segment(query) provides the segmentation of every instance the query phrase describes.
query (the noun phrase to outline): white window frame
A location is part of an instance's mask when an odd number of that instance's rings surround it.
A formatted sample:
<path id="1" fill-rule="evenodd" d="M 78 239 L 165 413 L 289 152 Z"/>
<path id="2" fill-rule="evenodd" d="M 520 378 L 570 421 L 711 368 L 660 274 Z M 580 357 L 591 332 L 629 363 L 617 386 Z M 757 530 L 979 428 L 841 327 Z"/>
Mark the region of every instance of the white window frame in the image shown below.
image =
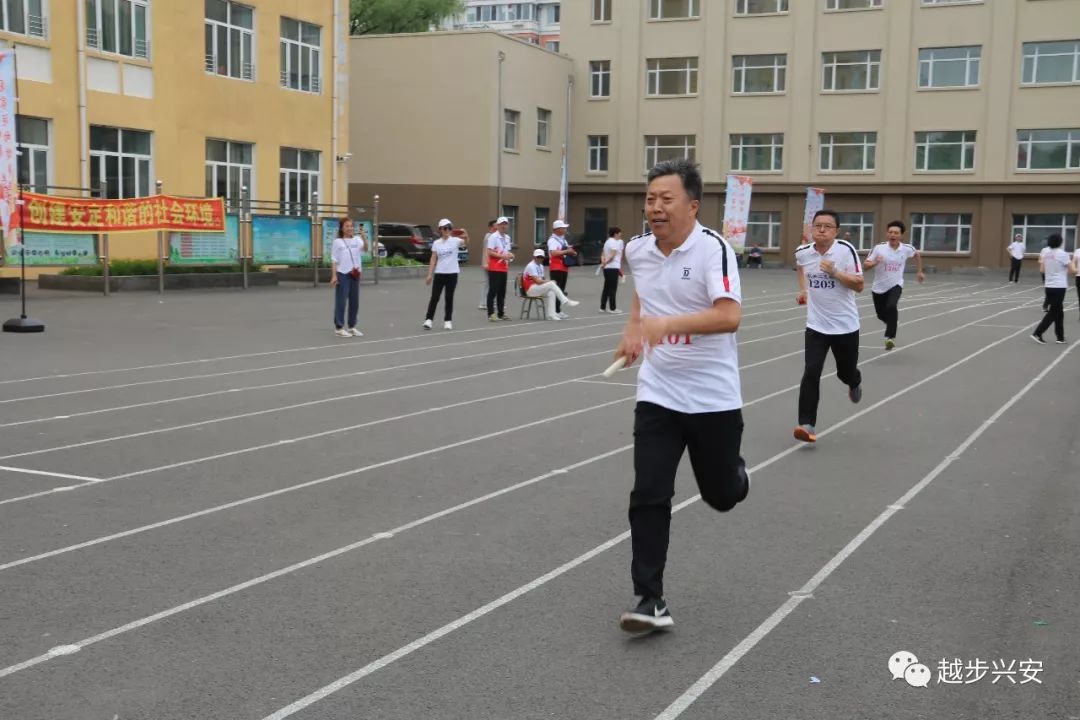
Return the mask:
<path id="1" fill-rule="evenodd" d="M 830 93 L 847 93 L 876 92 L 880 90 L 881 61 L 881 50 L 854 50 L 852 51 L 834 51 L 822 53 L 822 91 Z M 838 73 L 845 68 L 853 68 L 861 66 L 865 68 L 866 83 L 864 87 L 837 87 Z M 856 59 L 860 54 L 863 59 Z"/>
<path id="2" fill-rule="evenodd" d="M 781 247 L 782 237 L 782 211 L 750 211 L 748 215 L 745 245 L 747 248 L 757 245 L 762 249 L 777 250 Z M 764 228 L 766 236 L 766 244 L 761 244 L 751 235 L 754 228 Z"/>
<path id="3" fill-rule="evenodd" d="M 877 132 L 851 131 L 846 132 L 820 133 L 819 138 L 820 151 L 819 156 L 819 171 L 833 173 L 868 173 L 876 170 L 876 156 Z M 835 168 L 835 149 L 844 147 L 862 147 L 862 168 Z M 828 163 L 825 162 L 827 153 Z"/>
<path id="4" fill-rule="evenodd" d="M 48 38 L 48 0 L 0 0 L 0 31 L 32 37 Z M 13 27 L 9 11 L 12 6 L 21 8 L 22 16 L 22 30 Z"/>
<path id="5" fill-rule="evenodd" d="M 234 141 L 217 138 L 207 138 L 205 167 L 206 171 L 206 197 L 216 197 L 214 192 L 223 173 L 226 187 L 225 202 L 231 209 L 239 206 L 242 190 L 246 186 L 248 198 L 256 197 L 254 186 L 255 176 L 254 169 L 255 147 L 253 143 Z M 232 160 L 234 146 L 247 146 L 250 152 L 251 162 L 247 163 Z M 224 144 L 226 161 L 222 161 L 209 159 L 211 142 Z"/>
<path id="6" fill-rule="evenodd" d="M 321 66 L 322 54 L 321 43 L 323 35 L 321 26 L 292 18 L 281 16 L 281 23 L 290 22 L 297 23 L 298 39 L 284 37 L 284 27 L 280 39 L 280 81 L 281 87 L 298 91 L 319 94 L 321 90 Z M 313 44 L 304 40 L 306 29 L 314 29 L 318 34 L 318 44 Z M 294 75 L 292 65 L 295 56 L 299 66 L 295 75 L 296 80 L 294 85 L 293 80 Z M 308 62 L 309 74 L 305 77 L 302 71 L 305 58 Z"/>
<path id="7" fill-rule="evenodd" d="M 691 20 L 700 18 L 701 6 L 701 0 L 649 0 L 649 21 L 668 20 Z M 673 3 L 686 3 L 688 9 L 687 14 L 679 15 L 669 15 L 665 14 L 665 8 L 669 8 Z"/>
<path id="8" fill-rule="evenodd" d="M 646 60 L 646 96 L 651 98 L 697 96 L 699 88 L 699 57 L 671 57 L 669 58 L 650 58 Z M 661 92 L 664 78 L 664 74 L 675 75 L 681 87 L 681 91 L 670 93 Z"/>
<path id="9" fill-rule="evenodd" d="M 852 231 L 852 237 L 850 241 L 857 249 L 867 251 L 872 249 L 874 242 L 875 216 L 873 212 L 852 211 L 854 212 L 839 212 L 839 222 L 838 237 L 845 239 L 844 234 Z"/>
<path id="10" fill-rule="evenodd" d="M 786 53 L 771 54 L 735 55 L 732 60 L 733 74 L 732 93 L 740 95 L 757 95 L 784 94 L 786 90 L 786 80 L 787 58 Z M 746 79 L 747 73 L 757 70 L 768 70 L 771 69 L 773 77 L 772 82 L 773 90 L 746 90 Z"/>
<path id="11" fill-rule="evenodd" d="M 917 88 L 922 89 L 941 89 L 976 88 L 980 86 L 981 78 L 981 46 L 964 46 L 919 48 Z M 953 85 L 935 84 L 934 77 L 935 66 L 940 66 L 949 63 L 964 63 L 964 85 Z M 935 57 L 940 53 L 944 54 L 949 51 L 963 51 L 964 57 Z M 924 84 L 924 69 L 926 73 L 926 81 Z"/>
<path id="12" fill-rule="evenodd" d="M 48 193 L 52 177 L 52 159 L 51 144 L 53 139 L 52 130 L 52 122 L 48 119 L 20 114 L 16 116 L 16 136 L 18 140 L 17 149 L 17 179 L 20 175 L 24 164 L 26 168 L 27 183 L 19 182 L 31 191 L 44 194 Z M 46 135 L 46 145 L 28 142 L 24 139 L 27 133 L 18 131 L 19 124 L 26 122 L 39 122 L 44 124 Z M 40 169 L 44 174 L 44 185 L 36 182 L 35 177 Z"/>
<path id="13" fill-rule="evenodd" d="M 109 199 L 123 199 L 149 196 L 155 192 L 153 154 L 153 133 L 149 131 L 105 126 L 91 126 L 91 138 L 94 127 L 117 131 L 117 150 L 96 150 L 91 147 L 89 153 L 91 168 L 95 157 L 98 161 L 98 188 L 108 188 L 108 158 L 116 158 L 117 176 L 117 184 L 119 188 L 119 197 Z M 151 149 L 149 155 L 124 151 L 124 133 L 139 133 L 148 136 Z M 125 192 L 123 166 L 125 160 L 131 160 L 134 168 L 132 193 Z M 144 185 L 145 193 L 140 195 L 139 185 Z M 109 198 L 108 194 L 99 197 Z M 92 177 L 91 186 L 95 185 Z"/>
<path id="14" fill-rule="evenodd" d="M 964 4 L 982 4 L 985 0 L 921 0 L 921 4 L 924 6 L 942 6 Z"/>
<path id="15" fill-rule="evenodd" d="M 696 135 L 645 135 L 645 174 L 660 161 L 670 159 L 686 159 L 694 161 L 696 157 Z"/>
<path id="16" fill-rule="evenodd" d="M 1018 172 L 1080 172 L 1080 128 L 1048 128 L 1046 129 L 1023 129 L 1017 130 L 1017 157 L 1016 168 Z M 1034 145 L 1053 144 L 1064 143 L 1066 147 L 1065 167 L 1037 168 L 1031 167 Z M 1063 137 L 1059 139 L 1034 139 L 1037 133 L 1063 133 Z M 1022 154 L 1026 159 L 1026 166 L 1021 164 Z"/>
<path id="17" fill-rule="evenodd" d="M 751 173 L 777 173 L 783 170 L 784 133 L 745 133 L 743 134 L 731 134 L 730 139 L 731 145 L 730 162 L 732 171 Z M 745 150 L 768 148 L 770 152 L 770 168 L 750 168 L 745 161 L 750 155 L 744 155 Z M 755 142 L 755 140 L 768 140 L 768 142 Z"/>
<path id="18" fill-rule="evenodd" d="M 317 150 L 312 150 L 282 146 L 279 150 L 279 200 L 282 215 L 309 215 L 315 200 L 315 193 L 319 193 L 321 187 L 322 153 Z M 285 167 L 280 158 L 281 151 L 296 151 L 297 162 L 295 167 Z M 305 153 L 308 158 L 313 154 L 316 160 L 317 170 L 311 170 L 304 167 Z M 302 183 L 305 179 L 307 190 L 306 197 L 301 197 Z"/>
<path id="19" fill-rule="evenodd" d="M 538 246 L 545 245 L 548 235 L 548 224 L 550 217 L 550 208 L 535 207 L 534 210 L 534 246 Z"/>
<path id="20" fill-rule="evenodd" d="M 1025 253 L 1029 255 L 1037 255 L 1045 245 L 1045 236 L 1056 232 L 1062 236 L 1064 240 L 1063 249 L 1070 253 L 1074 252 L 1077 246 L 1078 224 L 1080 217 L 1077 213 L 1013 213 L 1012 233 L 1008 235 L 1010 239 L 1017 234 L 1022 234 L 1025 245 Z M 1042 234 L 1036 241 L 1037 248 L 1031 249 L 1028 231 L 1037 228 L 1049 231 Z M 1028 220 L 1037 217 L 1060 217 L 1060 224 L 1033 223 Z"/>
<path id="21" fill-rule="evenodd" d="M 519 152 L 520 148 L 520 139 L 521 115 L 520 111 L 504 108 L 503 115 L 503 150 L 507 152 Z M 506 141 L 512 137 L 513 142 L 512 146 Z"/>
<path id="22" fill-rule="evenodd" d="M 590 77 L 589 90 L 589 97 L 592 99 L 606 99 L 611 97 L 611 60 L 593 60 L 589 62 L 589 73 Z"/>
<path id="23" fill-rule="evenodd" d="M 537 127 L 536 144 L 539 149 L 549 149 L 550 145 L 552 125 L 552 111 L 544 108 L 537 108 Z"/>
<path id="24" fill-rule="evenodd" d="M 86 30 L 87 46 L 99 52 L 150 60 L 150 50 L 151 12 L 149 0 L 87 0 L 87 25 Z M 114 46 L 111 50 L 104 47 L 104 35 L 102 31 L 104 25 L 106 4 L 113 9 L 113 27 Z M 130 10 L 130 26 L 126 29 L 126 33 L 122 32 L 121 19 L 121 10 L 126 5 Z M 130 42 L 131 53 L 122 51 L 122 37 L 125 33 Z M 143 39 L 139 39 L 138 19 L 140 9 L 143 18 L 142 31 Z"/>
<path id="25" fill-rule="evenodd" d="M 212 51 L 205 53 L 205 69 L 208 74 L 246 81 L 254 81 L 256 48 L 255 42 L 256 8 L 233 0 L 223 0 L 227 9 L 227 21 L 206 18 L 204 13 L 204 28 L 208 26 L 212 29 Z M 252 17 L 252 29 L 232 23 L 232 14 L 235 5 L 250 10 Z M 235 37 L 240 41 L 240 67 L 236 69 L 238 74 L 233 74 L 231 48 Z M 226 29 L 226 47 L 223 51 L 219 46 L 221 28 Z M 249 57 L 244 56 L 244 38 L 248 39 Z M 224 56 L 225 73 L 219 71 L 219 59 Z"/>
<path id="26" fill-rule="evenodd" d="M 735 0 L 735 16 L 745 16 L 766 15 L 785 14 L 789 12 L 789 0 Z M 761 3 L 764 2 L 772 3 L 773 9 L 765 10 L 753 10 L 752 8 L 757 7 L 752 3 Z"/>
<path id="27" fill-rule="evenodd" d="M 588 135 L 588 163 L 587 172 L 592 173 L 605 173 L 609 172 L 610 150 L 609 144 L 610 140 L 608 135 Z"/>
<path id="28" fill-rule="evenodd" d="M 826 11 L 837 12 L 871 10 L 881 9 L 883 5 L 882 0 L 857 0 L 863 4 L 856 7 L 841 7 L 840 4 L 844 2 L 851 2 L 851 0 L 826 0 Z"/>
<path id="29" fill-rule="evenodd" d="M 592 23 L 610 23 L 612 20 L 612 4 L 614 0 L 592 0 Z"/>
<path id="30" fill-rule="evenodd" d="M 1035 42 L 1025 42 L 1022 46 L 1022 63 L 1021 84 L 1026 87 L 1049 85 L 1070 85 L 1080 83 L 1080 39 L 1067 39 L 1066 40 Z M 1039 61 L 1041 57 L 1067 57 L 1072 56 L 1072 69 L 1071 80 L 1060 80 L 1038 81 Z M 1043 46 L 1072 43 L 1072 52 L 1039 52 Z"/>
<path id="31" fill-rule="evenodd" d="M 912 213 L 910 226 L 912 245 L 921 252 L 926 253 L 951 254 L 970 254 L 972 243 L 972 213 Z M 928 250 L 924 247 L 926 238 L 925 234 L 929 228 L 944 228 L 948 230 L 956 230 L 956 236 L 954 240 L 954 249 L 936 249 Z"/>
<path id="32" fill-rule="evenodd" d="M 977 131 L 972 130 L 962 131 L 916 131 L 914 145 L 914 170 L 918 173 L 942 173 L 973 172 L 975 167 L 975 159 Z M 930 167 L 931 154 L 945 147 L 959 146 L 961 166 L 956 168 L 946 168 L 934 169 Z"/>

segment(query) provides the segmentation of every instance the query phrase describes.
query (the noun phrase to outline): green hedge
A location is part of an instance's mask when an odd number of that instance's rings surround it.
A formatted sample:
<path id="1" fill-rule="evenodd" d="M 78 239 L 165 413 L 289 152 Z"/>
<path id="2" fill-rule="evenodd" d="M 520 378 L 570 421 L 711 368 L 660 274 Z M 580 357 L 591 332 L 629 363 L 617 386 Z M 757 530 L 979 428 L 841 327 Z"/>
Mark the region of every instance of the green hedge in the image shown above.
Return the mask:
<path id="1" fill-rule="evenodd" d="M 157 260 L 112 260 L 109 265 L 110 276 L 158 275 Z M 165 274 L 222 273 L 235 273 L 242 272 L 242 265 L 200 266 L 174 266 L 166 264 Z M 91 276 L 103 276 L 103 269 L 102 265 L 65 268 L 60 275 Z M 249 266 L 249 272 L 256 272 L 262 269 L 258 266 Z"/>

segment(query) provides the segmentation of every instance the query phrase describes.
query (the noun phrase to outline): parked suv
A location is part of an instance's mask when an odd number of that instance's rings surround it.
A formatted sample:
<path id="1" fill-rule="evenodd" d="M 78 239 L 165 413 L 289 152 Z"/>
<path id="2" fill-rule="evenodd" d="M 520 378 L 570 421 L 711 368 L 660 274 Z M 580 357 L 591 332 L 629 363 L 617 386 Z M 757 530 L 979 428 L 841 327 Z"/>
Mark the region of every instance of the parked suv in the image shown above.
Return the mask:
<path id="1" fill-rule="evenodd" d="M 385 246 L 387 254 L 392 257 L 405 257 L 424 262 L 428 262 L 431 255 L 431 245 L 435 237 L 431 226 L 405 223 L 387 222 L 378 224 L 379 241 Z"/>

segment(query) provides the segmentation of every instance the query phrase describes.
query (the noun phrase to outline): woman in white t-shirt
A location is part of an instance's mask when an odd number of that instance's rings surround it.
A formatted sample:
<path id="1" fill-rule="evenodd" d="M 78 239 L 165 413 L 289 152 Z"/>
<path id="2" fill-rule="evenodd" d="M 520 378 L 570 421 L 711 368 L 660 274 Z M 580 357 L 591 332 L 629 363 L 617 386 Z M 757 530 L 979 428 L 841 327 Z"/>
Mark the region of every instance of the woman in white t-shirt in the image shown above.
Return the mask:
<path id="1" fill-rule="evenodd" d="M 452 235 L 453 226 L 450 220 L 443 218 L 438 225 L 440 236 L 432 245 L 432 251 L 426 283 L 432 286 L 432 290 L 423 327 L 428 330 L 432 328 L 433 320 L 441 294 L 445 292 L 444 330 L 452 330 L 452 320 L 454 296 L 460 272 L 459 259 L 459 252 L 464 243 L 468 243 L 467 233 L 462 237 L 456 237 Z"/>
<path id="2" fill-rule="evenodd" d="M 607 308 L 610 304 L 610 312 L 614 314 L 621 314 L 622 311 L 616 309 L 616 297 L 619 281 L 622 274 L 622 261 L 625 244 L 622 238 L 621 228 L 616 227 L 610 227 L 609 236 L 603 247 L 600 264 L 603 270 L 604 284 L 600 304 L 600 313 L 608 312 Z"/>
<path id="3" fill-rule="evenodd" d="M 362 337 L 363 333 L 357 328 L 358 314 L 359 288 L 362 266 L 362 254 L 366 248 L 366 242 L 363 238 L 353 235 L 353 224 L 350 218 L 344 218 L 339 221 L 338 236 L 333 241 L 331 253 L 332 265 L 330 283 L 335 290 L 335 301 L 334 316 L 335 334 L 341 337 Z M 349 313 L 346 319 L 346 306 Z"/>

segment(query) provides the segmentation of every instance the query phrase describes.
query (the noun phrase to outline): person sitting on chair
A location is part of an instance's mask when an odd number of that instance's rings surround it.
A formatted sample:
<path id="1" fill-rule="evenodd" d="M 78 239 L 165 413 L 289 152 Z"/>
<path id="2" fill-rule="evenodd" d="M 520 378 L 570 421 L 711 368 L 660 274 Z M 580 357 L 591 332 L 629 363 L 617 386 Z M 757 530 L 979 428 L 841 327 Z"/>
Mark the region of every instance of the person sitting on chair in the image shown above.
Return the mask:
<path id="1" fill-rule="evenodd" d="M 557 321 L 562 319 L 556 312 L 556 300 L 569 307 L 576 307 L 580 302 L 568 298 L 554 281 L 545 280 L 544 267 L 542 263 L 545 253 L 543 249 L 537 248 L 533 254 L 533 260 L 525 267 L 522 278 L 523 286 L 527 297 L 544 299 L 547 320 Z"/>
<path id="2" fill-rule="evenodd" d="M 747 263 L 748 267 L 753 267 L 762 268 L 763 257 L 762 252 L 759 246 L 755 245 L 749 251 Z"/>

